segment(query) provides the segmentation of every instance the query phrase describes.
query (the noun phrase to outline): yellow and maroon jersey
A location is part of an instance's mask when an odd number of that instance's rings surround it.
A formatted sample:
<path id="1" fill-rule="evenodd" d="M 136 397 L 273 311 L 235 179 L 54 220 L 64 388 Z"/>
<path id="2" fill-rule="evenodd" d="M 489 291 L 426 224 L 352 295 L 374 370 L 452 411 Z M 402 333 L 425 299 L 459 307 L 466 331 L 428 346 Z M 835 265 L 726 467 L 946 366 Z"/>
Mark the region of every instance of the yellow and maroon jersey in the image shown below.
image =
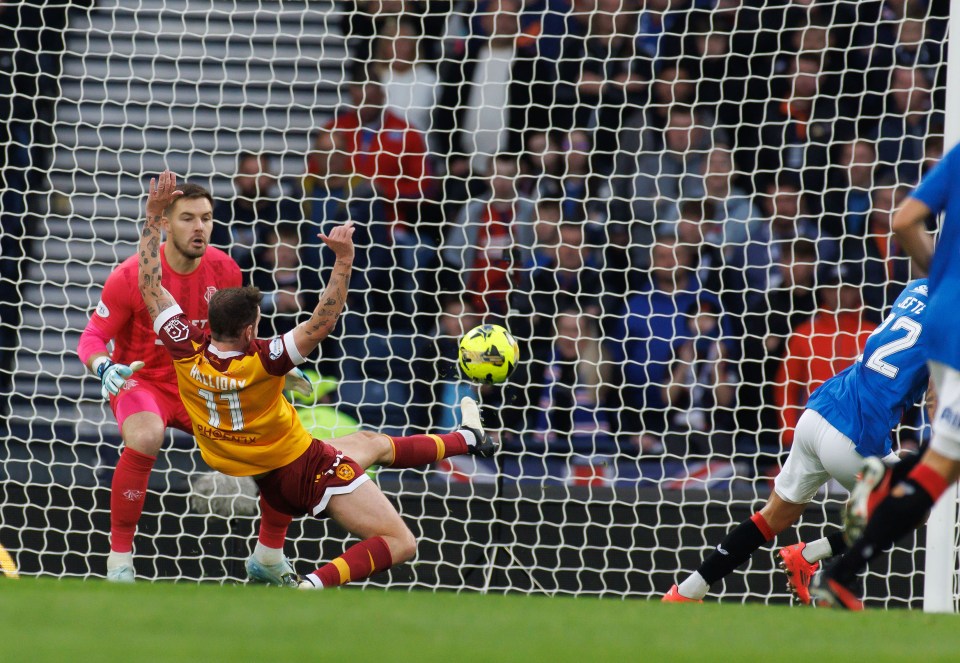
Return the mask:
<path id="1" fill-rule="evenodd" d="M 177 305 L 163 311 L 154 323 L 154 330 L 172 356 L 181 398 L 193 424 L 193 430 L 203 458 L 211 468 L 232 476 L 249 476 L 264 473 L 287 465 L 303 454 L 310 445 L 312 437 L 301 423 L 293 407 L 283 396 L 284 376 L 290 369 L 304 361 L 295 344 L 292 331 L 283 336 L 267 340 L 255 339 L 245 351 L 221 351 L 211 344 L 209 333 L 192 324 Z"/>

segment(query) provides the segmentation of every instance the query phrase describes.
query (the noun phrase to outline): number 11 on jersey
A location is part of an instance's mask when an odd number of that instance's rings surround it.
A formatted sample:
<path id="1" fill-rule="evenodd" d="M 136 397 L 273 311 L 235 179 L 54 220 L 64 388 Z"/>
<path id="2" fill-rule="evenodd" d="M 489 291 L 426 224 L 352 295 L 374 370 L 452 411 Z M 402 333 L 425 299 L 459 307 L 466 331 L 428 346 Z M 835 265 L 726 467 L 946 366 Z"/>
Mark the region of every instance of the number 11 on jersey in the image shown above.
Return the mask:
<path id="1" fill-rule="evenodd" d="M 233 430 L 240 430 L 244 428 L 244 421 L 240 403 L 239 393 L 235 391 L 220 392 L 220 400 L 226 402 L 228 405 Z M 214 428 L 219 428 L 221 420 L 216 394 L 206 389 L 198 389 L 198 393 L 203 397 L 209 413 L 208 424 Z"/>

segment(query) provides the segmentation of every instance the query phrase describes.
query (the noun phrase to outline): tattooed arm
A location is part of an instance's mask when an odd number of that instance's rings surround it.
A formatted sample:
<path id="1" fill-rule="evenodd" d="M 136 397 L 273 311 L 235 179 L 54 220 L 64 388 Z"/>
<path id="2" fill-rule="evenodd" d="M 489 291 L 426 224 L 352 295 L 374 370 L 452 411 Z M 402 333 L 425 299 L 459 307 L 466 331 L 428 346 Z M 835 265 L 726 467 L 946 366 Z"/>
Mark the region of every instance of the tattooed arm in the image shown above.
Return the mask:
<path id="1" fill-rule="evenodd" d="M 174 298 L 161 284 L 161 263 L 159 254 L 161 241 L 161 222 L 164 212 L 182 193 L 176 190 L 176 177 L 171 171 L 165 171 L 156 179 L 151 178 L 146 209 L 146 217 L 140 240 L 138 252 L 139 258 L 139 288 L 152 321 L 156 319 L 162 311 L 176 304 Z"/>
<path id="2" fill-rule="evenodd" d="M 345 305 L 354 255 L 353 235 L 354 231 L 352 221 L 333 229 L 328 236 L 320 234 L 320 239 L 335 252 L 336 261 L 329 281 L 310 319 L 298 325 L 293 331 L 293 336 L 300 354 L 305 357 L 311 352 L 334 330 L 337 320 Z"/>

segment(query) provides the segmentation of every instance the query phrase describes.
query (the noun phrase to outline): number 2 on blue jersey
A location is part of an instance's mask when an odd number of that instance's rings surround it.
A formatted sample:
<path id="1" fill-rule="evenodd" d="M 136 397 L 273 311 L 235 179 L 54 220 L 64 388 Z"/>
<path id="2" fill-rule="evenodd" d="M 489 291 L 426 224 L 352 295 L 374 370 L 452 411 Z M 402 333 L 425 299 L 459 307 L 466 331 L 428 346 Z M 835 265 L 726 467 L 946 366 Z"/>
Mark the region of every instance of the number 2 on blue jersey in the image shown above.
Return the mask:
<path id="1" fill-rule="evenodd" d="M 896 340 L 883 344 L 873 352 L 866 362 L 866 366 L 886 377 L 892 379 L 896 377 L 900 368 L 883 360 L 893 354 L 910 348 L 916 344 L 922 332 L 922 325 L 909 317 L 898 317 L 892 312 L 875 333 L 883 330 L 896 318 L 895 323 L 890 327 L 890 331 L 906 330 L 906 335 Z"/>

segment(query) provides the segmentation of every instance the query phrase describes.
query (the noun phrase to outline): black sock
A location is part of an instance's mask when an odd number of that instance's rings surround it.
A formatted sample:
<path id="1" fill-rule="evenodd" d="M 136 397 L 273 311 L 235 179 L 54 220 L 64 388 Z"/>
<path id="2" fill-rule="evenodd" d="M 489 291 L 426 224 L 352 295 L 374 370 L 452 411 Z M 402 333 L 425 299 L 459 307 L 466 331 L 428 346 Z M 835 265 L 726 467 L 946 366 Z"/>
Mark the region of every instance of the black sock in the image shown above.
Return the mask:
<path id="1" fill-rule="evenodd" d="M 862 536 L 827 574 L 845 586 L 853 583 L 858 573 L 877 555 L 891 548 L 895 542 L 921 525 L 934 504 L 934 500 L 929 493 L 912 478 L 908 478 L 899 485 L 907 490 L 901 495 L 894 495 L 893 492 L 878 505 L 867 525 Z"/>
<path id="2" fill-rule="evenodd" d="M 752 519 L 748 519 L 729 532 L 713 553 L 708 556 L 697 570 L 707 583 L 712 585 L 730 573 L 748 559 L 767 539 Z"/>
<path id="3" fill-rule="evenodd" d="M 847 551 L 849 547 L 844 536 L 844 532 L 840 530 L 828 536 L 827 539 L 831 547 L 832 555 L 833 556 L 841 555 Z"/>

